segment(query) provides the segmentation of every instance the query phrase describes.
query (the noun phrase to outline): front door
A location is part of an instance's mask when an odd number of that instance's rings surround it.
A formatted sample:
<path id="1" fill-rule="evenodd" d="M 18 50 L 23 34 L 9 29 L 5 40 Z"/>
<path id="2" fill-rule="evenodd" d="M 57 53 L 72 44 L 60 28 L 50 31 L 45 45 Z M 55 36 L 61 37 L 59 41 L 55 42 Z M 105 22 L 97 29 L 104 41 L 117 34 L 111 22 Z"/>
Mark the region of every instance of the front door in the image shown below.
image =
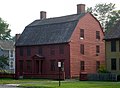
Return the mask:
<path id="1" fill-rule="evenodd" d="M 36 73 L 41 73 L 42 75 L 42 62 L 44 61 L 40 60 L 36 60 L 36 64 L 35 68 L 36 66 L 35 70 L 36 68 Z"/>

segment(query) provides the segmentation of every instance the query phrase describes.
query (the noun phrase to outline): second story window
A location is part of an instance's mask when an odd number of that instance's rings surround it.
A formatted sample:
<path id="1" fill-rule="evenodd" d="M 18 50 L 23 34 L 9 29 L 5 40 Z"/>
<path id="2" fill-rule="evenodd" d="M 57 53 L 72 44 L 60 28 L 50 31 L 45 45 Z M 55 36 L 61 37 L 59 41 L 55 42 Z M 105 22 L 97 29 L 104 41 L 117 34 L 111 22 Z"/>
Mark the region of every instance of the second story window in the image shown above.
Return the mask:
<path id="1" fill-rule="evenodd" d="M 84 29 L 80 29 L 80 39 L 84 39 Z"/>
<path id="2" fill-rule="evenodd" d="M 27 47 L 27 56 L 30 56 L 31 54 L 31 48 L 29 47 Z"/>
<path id="3" fill-rule="evenodd" d="M 41 55 L 43 54 L 43 50 L 41 46 L 39 49 L 38 47 L 38 54 Z"/>
<path id="4" fill-rule="evenodd" d="M 19 52 L 20 52 L 20 56 L 24 56 L 23 55 L 24 52 L 22 47 L 20 47 Z"/>
<path id="5" fill-rule="evenodd" d="M 13 50 L 11 50 L 10 53 L 10 57 L 13 57 Z"/>
<path id="6" fill-rule="evenodd" d="M 115 52 L 116 50 L 116 42 L 117 41 L 113 40 L 111 42 L 111 52 Z"/>
<path id="7" fill-rule="evenodd" d="M 96 54 L 100 53 L 100 46 L 98 45 L 96 45 Z"/>
<path id="8" fill-rule="evenodd" d="M 120 50 L 120 39 L 119 41 L 119 52 Z"/>
<path id="9" fill-rule="evenodd" d="M 84 45 L 82 44 L 80 44 L 80 53 L 83 54 L 84 54 Z"/>
<path id="10" fill-rule="evenodd" d="M 50 47 L 50 53 L 51 55 L 55 55 L 55 51 L 54 47 Z"/>
<path id="11" fill-rule="evenodd" d="M 59 52 L 60 54 L 64 54 L 64 46 L 59 46 Z"/>
<path id="12" fill-rule="evenodd" d="M 98 31 L 96 31 L 96 39 L 100 40 L 100 32 Z"/>

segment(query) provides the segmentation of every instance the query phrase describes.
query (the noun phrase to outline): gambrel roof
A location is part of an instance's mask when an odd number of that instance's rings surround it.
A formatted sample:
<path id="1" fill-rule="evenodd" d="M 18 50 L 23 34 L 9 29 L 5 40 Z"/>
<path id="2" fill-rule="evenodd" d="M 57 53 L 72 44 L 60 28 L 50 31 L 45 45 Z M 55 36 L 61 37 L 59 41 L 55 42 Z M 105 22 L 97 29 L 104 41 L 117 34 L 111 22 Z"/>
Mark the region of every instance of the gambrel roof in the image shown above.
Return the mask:
<path id="1" fill-rule="evenodd" d="M 69 42 L 69 40 L 80 18 L 81 18 L 86 14 L 84 13 L 80 13 L 82 14 L 77 14 L 65 16 L 45 19 L 37 20 L 36 20 L 27 26 L 25 28 L 23 32 L 20 37 L 16 43 L 16 46 L 20 46 L 33 45 L 39 45 L 48 44 L 63 43 Z"/>

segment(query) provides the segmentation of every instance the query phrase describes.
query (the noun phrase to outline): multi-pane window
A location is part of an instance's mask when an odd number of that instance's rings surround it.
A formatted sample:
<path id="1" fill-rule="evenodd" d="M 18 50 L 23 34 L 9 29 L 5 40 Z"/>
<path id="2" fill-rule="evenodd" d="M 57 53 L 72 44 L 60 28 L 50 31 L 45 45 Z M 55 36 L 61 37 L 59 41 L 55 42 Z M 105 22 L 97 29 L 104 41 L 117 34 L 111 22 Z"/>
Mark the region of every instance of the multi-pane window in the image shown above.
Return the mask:
<path id="1" fill-rule="evenodd" d="M 82 44 L 80 44 L 80 53 L 83 54 L 84 54 L 84 45 Z"/>
<path id="2" fill-rule="evenodd" d="M 96 61 L 96 71 L 99 71 L 100 67 L 100 61 Z"/>
<path id="3" fill-rule="evenodd" d="M 85 69 L 85 62 L 84 61 L 80 61 L 80 67 L 81 71 L 84 71 Z"/>
<path id="4" fill-rule="evenodd" d="M 120 39 L 119 41 L 119 52 L 120 50 Z"/>
<path id="5" fill-rule="evenodd" d="M 10 53 L 10 57 L 13 57 L 13 50 L 11 50 Z"/>
<path id="6" fill-rule="evenodd" d="M 29 47 L 27 47 L 27 56 L 30 56 L 31 54 L 31 48 Z"/>
<path id="7" fill-rule="evenodd" d="M 80 39 L 84 39 L 84 29 L 80 29 Z"/>
<path id="8" fill-rule="evenodd" d="M 13 67 L 13 62 L 11 60 L 10 66 L 12 70 Z"/>
<path id="9" fill-rule="evenodd" d="M 20 73 L 23 73 L 23 60 L 20 60 L 19 63 L 19 67 Z"/>
<path id="10" fill-rule="evenodd" d="M 116 42 L 117 41 L 113 40 L 111 42 L 111 52 L 115 52 L 116 50 Z"/>
<path id="11" fill-rule="evenodd" d="M 24 52 L 22 47 L 20 47 L 19 52 L 20 52 L 20 56 L 24 56 L 23 55 Z"/>
<path id="12" fill-rule="evenodd" d="M 111 70 L 116 70 L 116 60 L 117 59 L 113 58 L 111 60 Z"/>
<path id="13" fill-rule="evenodd" d="M 100 53 L 100 46 L 98 45 L 96 45 L 96 54 Z"/>
<path id="14" fill-rule="evenodd" d="M 26 68 L 27 72 L 31 73 L 32 71 L 32 64 L 31 60 L 27 60 L 26 63 Z"/>
<path id="15" fill-rule="evenodd" d="M 41 55 L 43 54 L 43 50 L 42 47 L 39 47 L 38 50 L 38 54 Z"/>
<path id="16" fill-rule="evenodd" d="M 55 48 L 54 47 L 50 47 L 50 53 L 51 55 L 55 55 Z"/>
<path id="17" fill-rule="evenodd" d="M 59 52 L 60 54 L 64 54 L 64 46 L 59 46 Z"/>
<path id="18" fill-rule="evenodd" d="M 120 69 L 120 57 L 119 59 L 119 71 Z"/>
<path id="19" fill-rule="evenodd" d="M 51 60 L 51 71 L 55 71 L 56 67 L 55 69 L 56 65 L 56 61 L 55 60 Z"/>
<path id="20" fill-rule="evenodd" d="M 99 41 L 100 37 L 100 32 L 98 31 L 96 31 L 96 39 L 98 39 Z"/>

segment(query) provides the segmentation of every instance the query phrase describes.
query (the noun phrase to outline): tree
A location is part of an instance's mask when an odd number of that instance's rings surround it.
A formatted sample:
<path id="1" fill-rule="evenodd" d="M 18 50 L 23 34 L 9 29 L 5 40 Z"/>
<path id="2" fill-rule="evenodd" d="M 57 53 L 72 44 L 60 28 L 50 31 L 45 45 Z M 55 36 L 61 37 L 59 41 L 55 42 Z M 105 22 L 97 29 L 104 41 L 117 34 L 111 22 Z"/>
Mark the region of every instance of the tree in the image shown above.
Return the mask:
<path id="1" fill-rule="evenodd" d="M 4 56 L 0 56 L 0 72 L 5 72 L 5 68 L 8 66 L 9 66 L 8 57 Z"/>
<path id="2" fill-rule="evenodd" d="M 3 18 L 0 18 L 0 40 L 7 40 L 11 39 L 11 35 L 10 34 L 11 30 L 7 27 L 9 27 L 9 23 L 8 25 L 4 20 L 1 19 Z"/>
<path id="3" fill-rule="evenodd" d="M 104 3 L 106 4 L 103 4 L 99 3 L 101 4 L 96 4 L 94 8 L 91 7 L 87 9 L 87 11 L 92 13 L 100 22 L 102 26 L 106 31 L 108 29 L 112 26 L 110 25 L 114 25 L 111 23 L 115 23 L 115 22 L 118 18 L 119 16 L 120 18 L 120 11 L 115 11 L 115 4 L 110 3 L 108 4 Z"/>
<path id="4" fill-rule="evenodd" d="M 111 29 L 114 25 L 114 23 L 115 25 L 117 21 L 120 20 L 120 10 L 118 10 L 111 12 L 111 13 L 108 17 L 109 21 L 106 21 L 105 27 L 107 28 L 104 28 L 108 30 Z"/>

